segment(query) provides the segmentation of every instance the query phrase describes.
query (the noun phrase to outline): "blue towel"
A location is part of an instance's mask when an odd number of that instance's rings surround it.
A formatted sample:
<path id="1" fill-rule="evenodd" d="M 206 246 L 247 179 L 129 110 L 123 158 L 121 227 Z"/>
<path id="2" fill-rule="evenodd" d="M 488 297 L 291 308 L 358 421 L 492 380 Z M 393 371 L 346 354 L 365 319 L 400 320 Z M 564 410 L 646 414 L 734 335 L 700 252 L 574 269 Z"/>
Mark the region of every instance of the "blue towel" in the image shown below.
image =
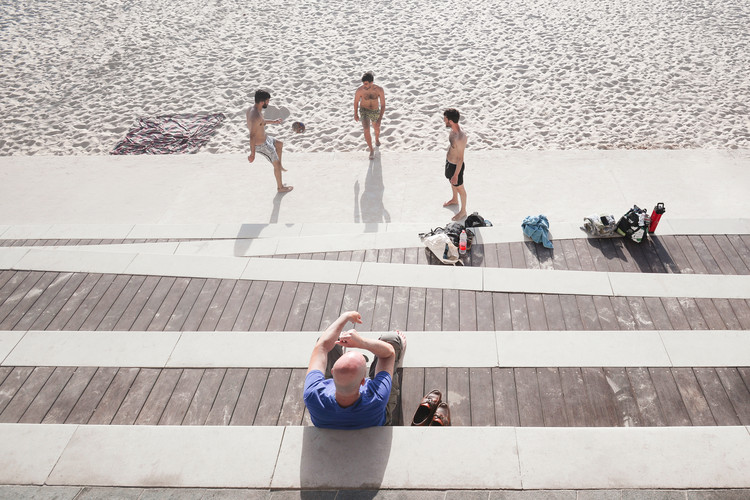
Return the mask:
<path id="1" fill-rule="evenodd" d="M 523 233 L 537 243 L 542 243 L 547 248 L 552 249 L 553 245 L 549 238 L 549 223 L 547 218 L 543 215 L 537 216 L 527 216 L 522 223 Z"/>

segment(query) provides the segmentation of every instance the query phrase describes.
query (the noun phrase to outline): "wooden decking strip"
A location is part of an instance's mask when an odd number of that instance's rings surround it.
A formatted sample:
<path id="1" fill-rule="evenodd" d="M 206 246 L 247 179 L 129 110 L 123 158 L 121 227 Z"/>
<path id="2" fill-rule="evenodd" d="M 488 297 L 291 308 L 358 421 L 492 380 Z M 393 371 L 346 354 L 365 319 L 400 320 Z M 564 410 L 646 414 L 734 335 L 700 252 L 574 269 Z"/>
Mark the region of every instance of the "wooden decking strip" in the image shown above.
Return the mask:
<path id="1" fill-rule="evenodd" d="M 750 425 L 750 367 L 693 368 L 403 368 L 402 394 L 398 425 L 408 425 L 421 397 L 432 389 L 440 389 L 450 407 L 454 426 L 586 427 L 725 426 Z M 84 367 L 0 367 L 0 423 L 88 424 L 113 425 L 249 425 L 264 426 L 311 425 L 302 398 L 302 388 L 306 370 L 253 368 L 168 369 Z"/>
<path id="2" fill-rule="evenodd" d="M 750 330 L 750 299 L 667 298 L 483 292 L 404 287 L 216 279 L 174 277 L 0 270 L 0 330 L 40 330 L 259 331 L 319 331 L 343 311 L 357 309 L 363 316 L 362 332 L 401 329 L 413 331 L 572 330 Z"/>
<path id="3" fill-rule="evenodd" d="M 551 250 L 529 241 L 523 242 L 474 245 L 462 260 L 467 266 L 507 268 L 662 273 L 750 275 L 750 235 L 714 235 L 664 236 L 654 235 L 640 244 L 622 238 L 604 239 L 583 238 L 555 240 L 555 249 Z M 315 253 L 298 255 L 275 255 L 276 258 L 295 258 L 417 264 L 439 264 L 436 258 L 422 247 L 406 248 Z M 197 241 L 201 239 L 189 238 L 185 239 L 78 240 L 0 240 L 0 246 L 64 246 Z"/>

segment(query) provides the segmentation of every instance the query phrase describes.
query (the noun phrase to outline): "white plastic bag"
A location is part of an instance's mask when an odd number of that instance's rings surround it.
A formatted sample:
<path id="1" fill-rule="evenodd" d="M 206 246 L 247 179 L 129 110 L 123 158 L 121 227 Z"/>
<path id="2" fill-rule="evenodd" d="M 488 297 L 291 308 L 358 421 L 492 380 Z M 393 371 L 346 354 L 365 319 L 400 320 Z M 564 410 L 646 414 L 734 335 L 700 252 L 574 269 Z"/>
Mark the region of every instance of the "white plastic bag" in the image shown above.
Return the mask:
<path id="1" fill-rule="evenodd" d="M 440 233 L 422 238 L 423 244 L 441 261 L 446 264 L 455 265 L 459 258 L 459 254 L 457 248 L 450 239 L 446 233 Z"/>

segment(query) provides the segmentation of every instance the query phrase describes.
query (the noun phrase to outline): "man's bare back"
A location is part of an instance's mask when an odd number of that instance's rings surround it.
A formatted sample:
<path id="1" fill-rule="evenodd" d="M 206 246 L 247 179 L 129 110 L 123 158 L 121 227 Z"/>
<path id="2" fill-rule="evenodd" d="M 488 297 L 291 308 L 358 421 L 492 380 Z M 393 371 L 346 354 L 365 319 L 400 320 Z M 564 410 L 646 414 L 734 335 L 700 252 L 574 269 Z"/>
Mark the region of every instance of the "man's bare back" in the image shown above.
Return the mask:
<path id="1" fill-rule="evenodd" d="M 446 161 L 455 164 L 463 163 L 464 152 L 468 142 L 468 137 L 466 133 L 461 130 L 456 131 L 452 130 L 449 134 L 449 146 L 446 157 Z"/>

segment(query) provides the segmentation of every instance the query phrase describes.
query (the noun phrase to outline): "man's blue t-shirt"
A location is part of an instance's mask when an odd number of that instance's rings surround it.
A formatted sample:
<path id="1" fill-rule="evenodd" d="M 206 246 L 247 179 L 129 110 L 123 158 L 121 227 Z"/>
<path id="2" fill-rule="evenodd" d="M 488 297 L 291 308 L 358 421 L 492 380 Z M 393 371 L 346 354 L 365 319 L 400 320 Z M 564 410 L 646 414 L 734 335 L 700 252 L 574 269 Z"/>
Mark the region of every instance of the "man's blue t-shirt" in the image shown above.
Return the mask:
<path id="1" fill-rule="evenodd" d="M 344 408 L 339 405 L 335 398 L 335 387 L 333 379 L 325 379 L 323 373 L 317 369 L 309 372 L 306 376 L 303 397 L 313 423 L 316 427 L 336 429 L 359 429 L 368 427 L 384 425 L 386 416 L 385 412 L 390 394 L 392 382 L 391 376 L 385 371 L 379 372 L 374 379 L 366 379 L 365 384 L 360 387 L 360 399 L 351 406 Z"/>

